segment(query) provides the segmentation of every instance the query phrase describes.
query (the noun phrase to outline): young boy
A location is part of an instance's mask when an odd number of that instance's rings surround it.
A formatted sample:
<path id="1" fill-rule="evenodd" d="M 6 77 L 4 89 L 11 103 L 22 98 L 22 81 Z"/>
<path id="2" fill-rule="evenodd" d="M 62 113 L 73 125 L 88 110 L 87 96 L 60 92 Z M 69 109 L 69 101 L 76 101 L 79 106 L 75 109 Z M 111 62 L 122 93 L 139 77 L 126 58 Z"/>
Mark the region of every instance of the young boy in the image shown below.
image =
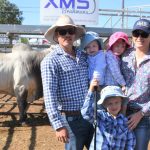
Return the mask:
<path id="1" fill-rule="evenodd" d="M 133 150 L 135 146 L 135 137 L 132 131 L 129 130 L 127 124 L 127 119 L 124 115 L 120 113 L 121 111 L 122 104 L 126 97 L 123 93 L 120 87 L 116 86 L 107 86 L 101 90 L 101 98 L 98 102 L 99 108 L 98 106 L 97 115 L 97 119 L 96 140 L 96 150 Z M 81 111 L 83 118 L 87 120 L 92 123 L 94 123 L 94 119 L 93 114 L 94 114 L 93 101 L 93 95 L 94 87 L 98 85 L 98 81 L 97 80 L 93 80 L 90 85 L 89 91 Z M 94 137 L 90 146 L 90 150 L 94 150 Z"/>
<path id="2" fill-rule="evenodd" d="M 96 79 L 98 80 L 100 85 L 104 85 L 104 76 L 106 65 L 105 55 L 103 49 L 102 51 L 103 46 L 103 42 L 101 38 L 99 37 L 97 33 L 90 31 L 86 33 L 81 40 L 81 44 L 80 48 L 86 52 L 88 56 L 87 63 L 88 61 L 88 65 L 89 79 L 91 83 L 92 79 Z"/>

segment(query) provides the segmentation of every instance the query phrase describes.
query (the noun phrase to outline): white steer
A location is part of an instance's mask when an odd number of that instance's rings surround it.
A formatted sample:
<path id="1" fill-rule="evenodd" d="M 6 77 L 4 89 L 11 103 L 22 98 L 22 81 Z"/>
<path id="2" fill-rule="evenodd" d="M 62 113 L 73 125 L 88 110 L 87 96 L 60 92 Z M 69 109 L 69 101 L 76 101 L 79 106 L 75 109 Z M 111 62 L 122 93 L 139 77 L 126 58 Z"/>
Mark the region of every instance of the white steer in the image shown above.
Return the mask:
<path id="1" fill-rule="evenodd" d="M 30 49 L 28 50 L 27 51 L 28 47 L 23 44 L 18 44 L 20 45 L 16 46 L 12 49 L 12 53 L 0 53 L 0 93 L 7 94 L 9 94 L 16 97 L 20 114 L 20 119 L 21 123 L 25 122 L 26 118 L 27 118 L 26 111 L 28 104 L 28 102 L 31 102 L 38 99 L 43 96 L 43 92 L 42 83 L 41 77 L 40 64 L 45 55 L 51 50 L 47 49 L 39 52 L 40 51 L 35 51 Z M 16 48 L 18 47 L 19 49 Z"/>

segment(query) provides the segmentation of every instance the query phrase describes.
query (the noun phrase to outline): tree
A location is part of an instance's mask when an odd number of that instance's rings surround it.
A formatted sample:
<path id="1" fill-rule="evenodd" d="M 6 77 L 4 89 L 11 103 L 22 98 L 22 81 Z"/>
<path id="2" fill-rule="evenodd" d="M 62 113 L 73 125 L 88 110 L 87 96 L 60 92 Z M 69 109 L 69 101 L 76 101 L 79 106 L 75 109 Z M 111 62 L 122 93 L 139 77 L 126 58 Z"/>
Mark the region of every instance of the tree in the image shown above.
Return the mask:
<path id="1" fill-rule="evenodd" d="M 27 38 L 21 37 L 21 43 L 28 44 L 29 44 L 29 42 Z"/>
<path id="2" fill-rule="evenodd" d="M 0 0 L 0 24 L 21 24 L 23 20 L 22 13 L 23 15 L 23 12 L 19 10 L 19 9 L 15 4 L 11 3 L 7 0 Z"/>

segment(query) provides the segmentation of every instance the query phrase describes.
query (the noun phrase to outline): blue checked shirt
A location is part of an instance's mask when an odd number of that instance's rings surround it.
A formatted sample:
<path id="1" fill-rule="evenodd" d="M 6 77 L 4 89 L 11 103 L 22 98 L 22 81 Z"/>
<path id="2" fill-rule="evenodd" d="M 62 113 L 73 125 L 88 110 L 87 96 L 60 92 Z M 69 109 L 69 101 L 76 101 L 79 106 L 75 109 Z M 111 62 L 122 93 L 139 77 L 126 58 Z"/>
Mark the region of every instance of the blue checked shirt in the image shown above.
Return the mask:
<path id="1" fill-rule="evenodd" d="M 131 131 L 128 129 L 127 122 L 127 118 L 121 114 L 120 114 L 114 119 L 105 109 L 99 108 L 98 107 L 97 114 L 97 121 L 96 140 L 96 149 L 99 150 L 134 150 L 135 144 L 135 137 L 133 131 Z M 90 123 L 94 123 L 94 115 L 93 100 L 94 98 L 93 93 L 90 92 L 89 91 L 85 101 L 81 111 L 82 114 L 84 119 L 88 120 Z M 93 150 L 94 148 L 94 137 L 90 146 L 90 150 Z"/>
<path id="2" fill-rule="evenodd" d="M 87 57 L 83 52 L 76 50 L 76 58 L 73 58 L 68 54 L 58 45 L 56 45 L 54 49 L 44 58 L 41 64 L 41 70 L 43 86 L 44 95 L 44 99 L 46 110 L 48 114 L 49 119 L 52 125 L 55 130 L 60 128 L 64 126 L 64 123 L 62 117 L 60 113 L 60 110 L 67 111 L 79 111 L 83 105 L 85 98 L 85 96 L 88 90 L 88 74 Z"/>
<path id="3" fill-rule="evenodd" d="M 115 56 L 112 52 L 113 51 L 109 50 L 106 53 L 106 62 L 107 66 L 106 66 L 105 81 L 105 85 L 112 85 L 121 86 L 125 86 L 126 84 L 123 76 L 120 69 L 120 58 Z"/>

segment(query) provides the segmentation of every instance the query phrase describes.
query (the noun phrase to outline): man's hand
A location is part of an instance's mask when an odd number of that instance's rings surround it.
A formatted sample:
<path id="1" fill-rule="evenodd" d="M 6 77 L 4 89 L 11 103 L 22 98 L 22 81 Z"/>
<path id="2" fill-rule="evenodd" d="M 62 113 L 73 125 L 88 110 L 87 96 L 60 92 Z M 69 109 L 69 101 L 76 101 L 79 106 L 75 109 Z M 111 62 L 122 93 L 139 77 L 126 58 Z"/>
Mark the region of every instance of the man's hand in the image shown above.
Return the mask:
<path id="1" fill-rule="evenodd" d="M 58 140 L 59 141 L 64 143 L 68 143 L 69 135 L 68 130 L 64 127 L 61 128 L 56 130 L 56 137 Z"/>
<path id="2" fill-rule="evenodd" d="M 139 111 L 133 114 L 128 117 L 129 121 L 128 119 L 128 126 L 130 130 L 131 130 L 135 129 L 138 124 L 142 118 L 143 116 L 141 111 Z"/>

